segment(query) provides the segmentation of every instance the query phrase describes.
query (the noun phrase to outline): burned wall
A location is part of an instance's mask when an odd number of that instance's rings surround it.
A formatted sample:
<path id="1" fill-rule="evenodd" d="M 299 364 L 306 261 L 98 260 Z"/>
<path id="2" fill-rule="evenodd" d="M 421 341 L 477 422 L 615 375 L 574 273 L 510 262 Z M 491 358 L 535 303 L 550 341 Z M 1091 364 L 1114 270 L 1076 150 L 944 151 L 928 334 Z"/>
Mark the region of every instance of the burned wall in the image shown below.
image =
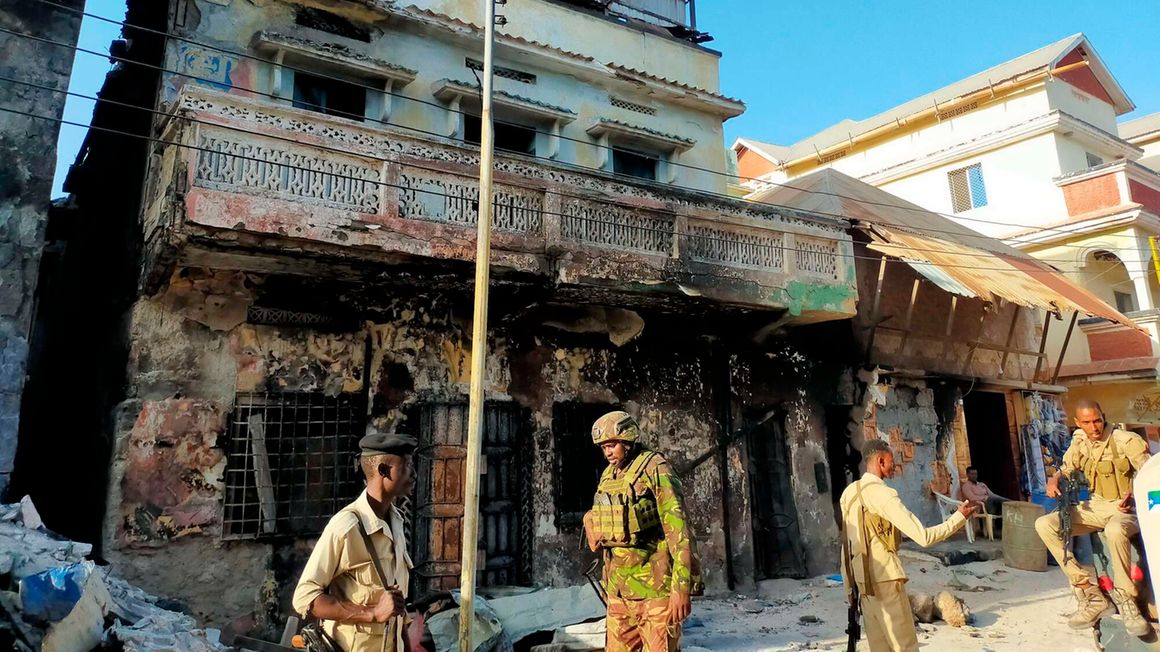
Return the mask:
<path id="1" fill-rule="evenodd" d="M 243 396 L 278 393 L 365 397 L 366 428 L 420 434 L 419 410 L 425 405 L 465 404 L 470 378 L 470 296 L 463 290 L 428 291 L 390 287 L 339 290 L 232 271 L 178 268 L 160 295 L 139 300 L 130 319 L 129 397 L 119 406 L 105 535 L 107 554 L 127 577 L 154 591 L 184 600 L 198 616 L 216 625 L 259 626 L 285 617 L 289 594 L 310 549 L 309 537 L 269 537 L 237 532 L 230 520 L 228 475 L 234 468 L 229 447 L 238 427 Z M 498 289 L 494 291 L 485 392 L 488 402 L 515 406 L 527 416 L 525 435 L 528 513 L 520 534 L 531 552 L 531 581 L 544 586 L 581 583 L 585 553 L 579 551 L 580 527 L 558 504 L 561 473 L 590 491 L 603 462 L 589 440 L 590 421 L 567 433 L 558 431 L 560 411 L 574 404 L 626 409 L 639 417 L 647 444 L 665 455 L 683 480 L 688 514 L 710 592 L 753 583 L 754 573 L 750 476 L 745 445 L 727 437 L 754 414 L 778 407 L 785 428 L 791 477 L 803 534 L 800 551 L 811 574 L 833 569 L 836 534 L 829 497 L 818 494 L 816 464 L 826 465 L 822 408 L 792 359 L 753 352 L 730 353 L 719 336 L 705 337 L 709 327 L 686 316 L 578 304 L 558 305 Z M 293 294 L 298 324 L 254 323 L 291 312 L 278 303 Z M 324 316 L 339 311 L 361 315 L 340 329 Z M 190 563 L 173 565 L 166 556 L 172 550 Z"/>
<path id="2" fill-rule="evenodd" d="M 860 428 L 853 441 L 859 450 L 867 440 L 880 439 L 890 443 L 898 467 L 895 476 L 887 482 L 898 491 L 905 505 L 928 526 L 942 521 L 933 492 L 949 496 L 955 494 L 969 455 L 962 404 L 962 389 L 955 384 L 939 381 L 897 379 L 880 376 L 875 372 L 863 372 L 859 375 L 861 402 L 854 407 L 852 417 Z"/>
<path id="3" fill-rule="evenodd" d="M 879 294 L 877 291 L 880 254 L 861 248 L 860 255 L 868 257 L 857 261 L 859 297 L 856 333 L 863 349 L 861 359 L 877 364 L 941 374 L 983 378 L 1003 378 L 1028 381 L 1032 379 L 1036 366 L 1035 356 L 1003 352 L 1010 338 L 1011 349 L 1038 352 L 1043 319 L 1041 311 L 1006 302 L 991 305 L 980 299 L 952 295 L 920 275 L 905 263 L 888 258 Z"/>
<path id="4" fill-rule="evenodd" d="M 7 109 L 0 117 L 0 157 L 4 162 L 4 172 L 0 176 L 0 492 L 6 491 L 13 467 L 18 438 L 20 404 L 26 373 L 29 331 L 33 316 L 35 291 L 53 180 L 56 147 L 65 95 L 72 69 L 73 55 L 66 44 L 76 44 L 82 17 L 74 11 L 83 8 L 83 0 L 64 0 L 61 7 L 15 0 L 0 0 L 0 26 L 15 33 L 0 37 L 0 75 L 57 90 L 46 90 L 16 83 L 0 84 L 0 105 Z M 54 45 L 46 41 L 55 41 L 66 45 Z M 21 37 L 25 34 L 42 40 Z"/>

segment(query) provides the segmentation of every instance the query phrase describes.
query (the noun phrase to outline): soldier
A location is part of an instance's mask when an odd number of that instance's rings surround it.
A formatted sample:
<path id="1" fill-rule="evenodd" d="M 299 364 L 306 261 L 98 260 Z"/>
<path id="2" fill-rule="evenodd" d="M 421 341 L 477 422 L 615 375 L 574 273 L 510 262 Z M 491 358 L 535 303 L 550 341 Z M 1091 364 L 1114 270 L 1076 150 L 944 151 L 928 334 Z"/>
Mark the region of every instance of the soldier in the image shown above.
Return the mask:
<path id="1" fill-rule="evenodd" d="M 360 464 L 368 486 L 357 499 L 334 515 L 324 529 L 312 552 L 293 595 L 292 604 L 297 613 L 323 620 L 324 630 L 344 652 L 403 652 L 406 648 L 403 631 L 406 618 L 404 602 L 408 586 L 411 561 L 406 551 L 402 516 L 394 503 L 396 499 L 409 495 L 414 482 L 414 470 L 411 457 L 417 445 L 416 439 L 405 435 L 373 433 L 362 438 Z"/>
<path id="2" fill-rule="evenodd" d="M 1153 631 L 1138 608 L 1136 587 L 1131 578 L 1131 538 L 1139 532 L 1132 491 L 1133 478 L 1150 457 L 1147 443 L 1134 433 L 1118 429 L 1108 430 L 1101 407 L 1096 401 L 1082 400 L 1076 404 L 1075 421 L 1077 427 L 1058 474 L 1047 480 L 1048 497 L 1059 497 L 1059 474 L 1071 475 L 1075 471 L 1082 471 L 1090 485 L 1091 499 L 1079 503 L 1071 510 L 1072 536 L 1103 531 L 1111 553 L 1114 572 L 1114 588 L 1112 594 L 1128 632 L 1136 636 L 1144 636 Z M 1099 587 L 1094 572 L 1081 566 L 1072 555 L 1064 561 L 1064 547 L 1060 534 L 1060 514 L 1056 511 L 1036 519 L 1035 528 L 1075 590 L 1079 607 L 1069 620 L 1069 626 L 1079 629 L 1091 627 L 1112 610 L 1112 605 Z"/>
<path id="3" fill-rule="evenodd" d="M 904 506 L 896 491 L 882 481 L 894 475 L 895 467 L 893 453 L 885 440 L 871 440 L 865 444 L 862 451 L 867 469 L 861 479 L 846 488 L 839 499 L 843 519 L 843 575 L 848 591 L 857 590 L 871 652 L 910 652 L 918 649 L 914 619 L 905 587 L 907 579 L 897 552 L 902 533 L 924 548 L 948 538 L 960 529 L 978 508 L 977 504 L 964 500 L 957 512 L 941 524 L 928 528 Z"/>
<path id="4" fill-rule="evenodd" d="M 600 446 L 609 465 L 602 474 L 594 500 L 593 509 L 584 515 L 584 528 L 590 548 L 603 554 L 603 578 L 607 595 L 607 629 L 606 652 L 662 652 L 679 650 L 681 624 L 690 614 L 696 564 L 684 515 L 679 480 L 663 457 L 639 444 L 640 430 L 637 421 L 625 412 L 617 411 L 602 416 L 592 427 L 593 442 Z"/>

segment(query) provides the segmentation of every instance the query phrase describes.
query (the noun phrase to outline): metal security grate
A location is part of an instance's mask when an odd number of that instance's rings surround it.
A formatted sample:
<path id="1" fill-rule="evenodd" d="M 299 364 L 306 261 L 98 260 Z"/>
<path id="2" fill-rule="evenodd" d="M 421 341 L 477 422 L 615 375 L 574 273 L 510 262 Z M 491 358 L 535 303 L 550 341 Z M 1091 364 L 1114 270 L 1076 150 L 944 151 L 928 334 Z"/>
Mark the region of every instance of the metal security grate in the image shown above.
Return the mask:
<path id="1" fill-rule="evenodd" d="M 958 213 L 988 205 L 987 196 L 980 163 L 948 172 L 948 182 L 951 194 L 953 211 Z"/>
<path id="2" fill-rule="evenodd" d="M 332 397 L 319 393 L 243 393 L 236 396 L 235 409 L 229 420 L 226 447 L 227 459 L 222 538 L 239 539 L 284 535 L 307 535 L 320 533 L 330 517 L 359 494 L 365 485 L 357 465 L 358 441 L 365 433 L 366 414 L 365 401 L 358 394 L 342 394 Z"/>

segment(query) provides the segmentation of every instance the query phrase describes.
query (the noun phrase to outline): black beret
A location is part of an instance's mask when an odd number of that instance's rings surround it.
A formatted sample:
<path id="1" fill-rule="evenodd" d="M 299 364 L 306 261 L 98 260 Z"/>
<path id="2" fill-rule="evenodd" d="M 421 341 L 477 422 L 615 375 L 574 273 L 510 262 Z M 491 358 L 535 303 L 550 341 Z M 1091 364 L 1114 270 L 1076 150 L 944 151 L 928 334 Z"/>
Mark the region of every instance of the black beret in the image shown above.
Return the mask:
<path id="1" fill-rule="evenodd" d="M 383 433 L 376 432 L 365 435 L 359 443 L 362 455 L 396 454 L 400 455 L 413 453 L 418 444 L 416 439 L 408 435 L 396 433 Z"/>

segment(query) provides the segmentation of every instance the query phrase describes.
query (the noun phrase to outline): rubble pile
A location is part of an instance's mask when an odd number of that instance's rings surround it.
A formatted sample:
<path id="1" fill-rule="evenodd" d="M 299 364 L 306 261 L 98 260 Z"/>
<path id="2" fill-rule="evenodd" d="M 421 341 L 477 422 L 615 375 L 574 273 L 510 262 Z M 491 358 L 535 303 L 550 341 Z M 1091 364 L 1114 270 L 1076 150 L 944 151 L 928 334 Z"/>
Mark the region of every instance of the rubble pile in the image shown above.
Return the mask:
<path id="1" fill-rule="evenodd" d="M 27 497 L 19 504 L 0 505 L 0 647 L 24 651 L 43 650 L 47 652 L 87 652 L 91 650 L 122 650 L 126 652 L 217 652 L 227 650 L 217 642 L 217 631 L 200 629 L 192 617 L 159 606 L 159 600 L 111 574 L 109 570 L 87 559 L 92 553 L 92 545 L 66 540 L 45 529 L 31 501 Z"/>

